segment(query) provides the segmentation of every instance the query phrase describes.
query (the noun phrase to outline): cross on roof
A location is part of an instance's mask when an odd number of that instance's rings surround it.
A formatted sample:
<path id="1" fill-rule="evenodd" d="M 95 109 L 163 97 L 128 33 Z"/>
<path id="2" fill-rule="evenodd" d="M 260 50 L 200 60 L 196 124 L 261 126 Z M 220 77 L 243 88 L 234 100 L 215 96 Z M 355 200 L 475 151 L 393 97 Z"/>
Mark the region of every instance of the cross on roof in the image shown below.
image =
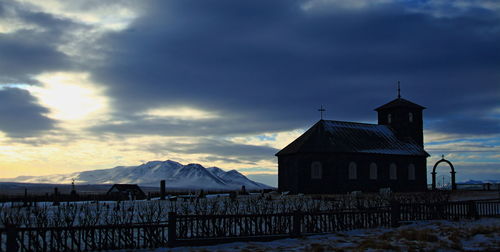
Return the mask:
<path id="1" fill-rule="evenodd" d="M 323 119 L 323 112 L 327 111 L 326 110 L 326 108 L 325 110 L 321 104 L 320 110 L 319 108 L 318 110 L 320 113 L 320 117 L 322 121 Z"/>

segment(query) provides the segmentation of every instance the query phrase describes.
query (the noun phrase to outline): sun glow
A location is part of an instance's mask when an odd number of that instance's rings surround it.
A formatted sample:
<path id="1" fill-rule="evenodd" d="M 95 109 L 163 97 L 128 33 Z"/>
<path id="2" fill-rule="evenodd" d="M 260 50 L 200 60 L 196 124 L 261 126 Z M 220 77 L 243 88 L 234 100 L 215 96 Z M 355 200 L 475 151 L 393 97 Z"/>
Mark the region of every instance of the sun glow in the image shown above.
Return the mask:
<path id="1" fill-rule="evenodd" d="M 37 76 L 36 78 L 43 86 L 32 86 L 27 88 L 33 95 L 37 97 L 40 103 L 51 111 L 48 116 L 54 119 L 64 121 L 82 121 L 92 117 L 93 120 L 100 119 L 108 112 L 108 98 L 103 95 L 103 89 L 89 81 L 89 74 L 85 73 L 61 72 L 55 73 L 45 73 Z"/>

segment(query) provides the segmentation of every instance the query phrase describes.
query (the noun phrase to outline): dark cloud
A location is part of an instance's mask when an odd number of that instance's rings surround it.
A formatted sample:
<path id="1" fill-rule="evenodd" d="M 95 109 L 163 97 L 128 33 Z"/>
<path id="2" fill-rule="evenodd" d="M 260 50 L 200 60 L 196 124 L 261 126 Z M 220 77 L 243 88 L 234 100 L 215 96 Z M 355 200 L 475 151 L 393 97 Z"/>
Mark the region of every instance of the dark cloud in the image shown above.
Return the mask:
<path id="1" fill-rule="evenodd" d="M 452 118 L 431 123 L 430 124 L 433 130 L 440 132 L 444 132 L 452 134 L 471 135 L 491 135 L 500 134 L 500 120 L 497 118 L 483 118 L 480 116 L 471 116 L 468 118 Z"/>
<path id="2" fill-rule="evenodd" d="M 101 124 L 88 129 L 96 133 L 113 133 L 127 135 L 157 135 L 180 136 L 232 136 L 244 134 L 257 134 L 268 131 L 280 131 L 289 129 L 290 125 L 283 121 L 274 122 L 269 120 L 259 121 L 248 121 L 248 118 L 232 115 L 234 116 L 224 116 L 220 118 L 196 120 L 165 118 L 167 119 L 157 118 L 153 118 L 138 116 L 125 116 L 127 120 L 117 124 L 112 122 Z"/>
<path id="3" fill-rule="evenodd" d="M 35 75 L 47 71 L 59 71 L 74 68 L 71 59 L 66 55 L 57 49 L 66 38 L 64 33 L 77 28 L 77 25 L 68 20 L 60 19 L 44 13 L 27 11 L 13 1 L 0 1 L 0 14 L 25 25 L 19 29 L 10 33 L 0 33 L 0 83 L 37 83 L 31 78 Z"/>
<path id="4" fill-rule="evenodd" d="M 376 114 L 371 110 L 395 97 L 395 82 L 401 79 L 404 97 L 427 107 L 425 114 L 427 129 L 443 132 L 493 134 L 498 125 L 498 117 L 491 116 L 500 99 L 500 18 L 497 12 L 480 7 L 460 9 L 453 5 L 434 10 L 429 6 L 396 1 L 360 9 L 347 9 L 331 4 L 324 8 L 306 11 L 300 7 L 307 1 L 247 1 L 215 0 L 199 1 L 184 0 L 180 1 L 151 1 L 140 7 L 141 15 L 124 31 L 108 33 L 93 44 L 105 60 L 99 64 L 81 59 L 71 58 L 56 49 L 68 40 L 67 33 L 85 26 L 41 12 L 28 11 L 14 2 L 0 1 L 0 13 L 34 25 L 40 29 L 24 29 L 8 34 L 0 34 L 0 83 L 32 82 L 31 77 L 41 72 L 66 70 L 89 71 L 96 82 L 104 85 L 113 102 L 114 120 L 127 122 L 119 125 L 107 123 L 90 129 L 96 132 L 112 132 L 122 134 L 147 134 L 208 136 L 234 134 L 253 134 L 307 127 L 319 118 L 316 108 L 323 104 L 327 109 L 326 118 L 330 119 L 375 122 Z M 203 121 L 148 119 L 130 115 L 153 107 L 187 105 L 218 112 L 223 118 Z M 71 5 L 74 10 L 90 11 L 96 6 L 95 2 Z M 472 126 L 477 121 L 474 115 L 480 115 L 485 126 L 479 128 Z M 437 12 L 454 15 L 436 16 Z"/>
<path id="5" fill-rule="evenodd" d="M 244 161 L 234 158 L 227 158 L 219 156 L 205 156 L 207 157 L 202 157 L 198 160 L 200 160 L 200 162 L 205 162 L 209 163 L 216 162 L 223 162 L 237 164 L 255 164 L 254 162 L 250 161 Z"/>
<path id="6" fill-rule="evenodd" d="M 158 1 L 148 9 L 148 13 L 137 20 L 125 31 L 108 35 L 101 42 L 114 48 L 106 52 L 109 65 L 95 69 L 94 75 L 97 81 L 108 85 L 108 94 L 114 98 L 114 106 L 121 115 L 159 106 L 185 104 L 223 112 L 229 118 L 237 118 L 233 125 L 226 127 L 228 121 L 222 120 L 209 126 L 238 133 L 279 130 L 306 127 L 319 117 L 315 110 L 321 103 L 327 107 L 327 119 L 376 121 L 372 109 L 394 98 L 396 80 L 402 80 L 404 97 L 428 107 L 426 119 L 447 118 L 451 121 L 465 111 L 490 111 L 500 100 L 500 49 L 499 16 L 488 10 L 439 19 L 427 13 L 408 13 L 400 3 L 356 12 L 324 11 L 320 13 L 303 11 L 300 7 L 301 1 L 205 1 L 201 2 L 183 1 Z M 157 120 L 148 125 L 136 123 L 105 129 L 121 133 L 153 130 L 168 135 L 179 131 L 166 123 L 161 131 Z M 180 127 L 189 135 L 190 123 L 186 122 Z"/>
<path id="7" fill-rule="evenodd" d="M 55 121 L 45 116 L 49 111 L 45 108 L 37 104 L 36 99 L 28 91 L 15 88 L 6 88 L 4 89 L 0 89 L 0 130 L 4 132 L 11 137 L 25 137 L 34 136 L 48 130 L 55 128 Z"/>
<path id="8" fill-rule="evenodd" d="M 216 160 L 215 157 L 236 159 L 241 161 L 252 162 L 274 159 L 274 155 L 278 150 L 272 147 L 240 144 L 224 140 L 209 138 L 202 138 L 193 143 L 184 143 L 180 142 L 165 144 L 154 144 L 147 147 L 147 150 L 153 152 L 171 152 L 187 154 L 210 154 L 209 159 Z"/>

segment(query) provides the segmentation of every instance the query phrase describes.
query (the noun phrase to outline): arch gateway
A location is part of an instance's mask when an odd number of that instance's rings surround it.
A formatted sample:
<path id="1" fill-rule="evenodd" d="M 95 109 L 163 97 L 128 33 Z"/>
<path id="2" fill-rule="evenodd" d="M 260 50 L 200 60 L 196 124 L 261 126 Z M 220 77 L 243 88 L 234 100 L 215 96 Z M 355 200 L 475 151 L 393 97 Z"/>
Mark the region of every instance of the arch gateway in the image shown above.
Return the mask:
<path id="1" fill-rule="evenodd" d="M 452 191 L 456 190 L 457 188 L 455 180 L 455 175 L 456 173 L 454 167 L 451 162 L 445 159 L 444 160 L 444 155 L 442 155 L 442 159 L 436 162 L 431 173 L 432 175 L 432 190 L 436 190 L 436 169 L 439 164 L 445 162 L 443 163 L 447 163 L 450 166 L 451 170 L 450 172 L 451 174 Z"/>

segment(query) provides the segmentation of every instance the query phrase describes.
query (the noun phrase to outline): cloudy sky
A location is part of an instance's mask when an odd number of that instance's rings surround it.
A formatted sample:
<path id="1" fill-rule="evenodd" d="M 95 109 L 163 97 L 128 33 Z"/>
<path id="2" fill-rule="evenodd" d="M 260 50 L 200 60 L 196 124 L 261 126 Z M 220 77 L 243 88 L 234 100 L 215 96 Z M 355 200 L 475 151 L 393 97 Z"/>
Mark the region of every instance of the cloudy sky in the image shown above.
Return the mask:
<path id="1" fill-rule="evenodd" d="M 246 0 L 110 1 L 0 0 L 0 177 L 64 173 L 125 165 L 137 165 L 145 161 L 170 159 L 185 163 L 193 162 L 230 169 L 237 169 L 245 174 L 276 173 L 277 166 L 274 154 L 319 119 L 318 107 L 324 105 L 327 119 L 376 123 L 376 115 L 373 109 L 395 98 L 397 79 L 402 82 L 402 96 L 428 108 L 424 111 L 426 148 L 432 156 L 428 160 L 429 170 L 443 153 L 457 168 L 457 179 L 500 179 L 500 2 L 493 0 L 421 0 L 288 0 L 264 1 Z"/>

